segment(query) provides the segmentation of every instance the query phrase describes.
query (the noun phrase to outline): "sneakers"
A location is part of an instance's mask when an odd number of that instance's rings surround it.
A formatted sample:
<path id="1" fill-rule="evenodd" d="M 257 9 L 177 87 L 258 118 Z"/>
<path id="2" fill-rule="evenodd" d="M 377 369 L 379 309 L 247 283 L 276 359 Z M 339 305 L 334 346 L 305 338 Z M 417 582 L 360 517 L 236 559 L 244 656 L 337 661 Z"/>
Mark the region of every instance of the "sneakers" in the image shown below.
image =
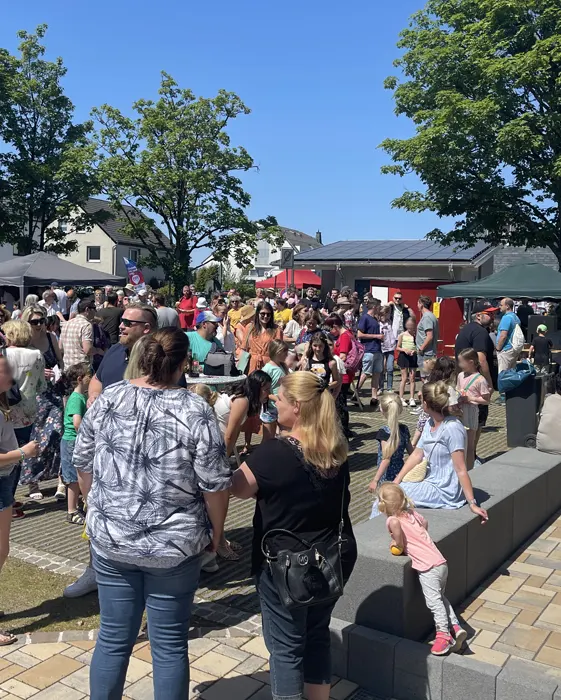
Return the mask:
<path id="1" fill-rule="evenodd" d="M 65 588 L 62 595 L 66 598 L 77 598 L 82 597 L 97 590 L 97 584 L 94 569 L 88 566 L 84 572 L 76 581 Z"/>
<path id="2" fill-rule="evenodd" d="M 63 483 L 59 483 L 54 497 L 56 501 L 65 501 L 66 499 L 66 487 Z"/>
<path id="3" fill-rule="evenodd" d="M 212 552 L 204 552 L 202 556 L 201 570 L 207 573 L 213 573 L 219 570 L 216 553 Z"/>
<path id="4" fill-rule="evenodd" d="M 459 652 L 467 638 L 467 632 L 459 625 L 453 625 L 453 634 L 455 641 L 453 648 L 450 650 L 453 652 Z"/>
<path id="5" fill-rule="evenodd" d="M 414 398 L 410 399 L 409 404 L 410 407 L 416 407 L 416 402 Z"/>
<path id="6" fill-rule="evenodd" d="M 379 407 L 379 403 L 378 399 L 376 399 L 372 398 L 370 401 L 370 406 L 374 408 L 375 410 Z"/>
<path id="7" fill-rule="evenodd" d="M 452 650 L 455 646 L 456 642 L 454 638 L 449 634 L 442 632 L 437 632 L 434 642 L 431 649 L 431 653 L 437 656 L 441 656 L 445 655 Z"/>
<path id="8" fill-rule="evenodd" d="M 402 396 L 401 398 L 401 402 L 403 407 L 407 407 L 408 405 L 407 399 L 406 401 Z"/>

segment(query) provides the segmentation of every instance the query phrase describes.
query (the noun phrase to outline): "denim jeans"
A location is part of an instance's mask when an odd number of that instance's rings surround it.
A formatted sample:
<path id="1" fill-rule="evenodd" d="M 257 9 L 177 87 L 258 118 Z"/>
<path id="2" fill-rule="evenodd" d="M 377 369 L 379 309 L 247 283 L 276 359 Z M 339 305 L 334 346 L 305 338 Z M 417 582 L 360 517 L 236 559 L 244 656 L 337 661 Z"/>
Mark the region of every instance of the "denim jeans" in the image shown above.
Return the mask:
<path id="1" fill-rule="evenodd" d="M 30 442 L 33 425 L 14 429 L 15 434 L 20 448 Z M 18 462 L 13 472 L 12 493 L 15 502 L 15 494 L 18 487 L 22 469 L 22 462 Z"/>
<path id="2" fill-rule="evenodd" d="M 153 664 L 154 700 L 188 700 L 189 692 L 188 639 L 189 624 L 193 599 L 199 580 L 201 556 L 191 557 L 175 568 L 150 568 L 109 560 L 102 557 L 92 549 L 92 558 L 97 580 L 101 617 L 100 630 L 91 665 L 90 676 L 91 700 L 121 700 L 130 656 L 140 628 L 143 612 L 146 607 Z"/>
<path id="3" fill-rule="evenodd" d="M 268 571 L 264 569 L 256 578 L 256 585 L 260 600 L 264 638 L 270 657 L 271 691 L 274 700 L 300 700 L 303 692 L 303 683 L 320 684 L 329 684 L 331 680 L 331 657 L 329 624 L 335 603 L 328 603 L 289 611 L 282 605 Z"/>
<path id="4" fill-rule="evenodd" d="M 383 352 L 383 357 L 384 367 L 383 371 L 380 376 L 379 390 L 384 390 L 384 379 L 386 383 L 385 388 L 392 391 L 393 387 L 394 355 L 394 351 L 390 352 Z"/>

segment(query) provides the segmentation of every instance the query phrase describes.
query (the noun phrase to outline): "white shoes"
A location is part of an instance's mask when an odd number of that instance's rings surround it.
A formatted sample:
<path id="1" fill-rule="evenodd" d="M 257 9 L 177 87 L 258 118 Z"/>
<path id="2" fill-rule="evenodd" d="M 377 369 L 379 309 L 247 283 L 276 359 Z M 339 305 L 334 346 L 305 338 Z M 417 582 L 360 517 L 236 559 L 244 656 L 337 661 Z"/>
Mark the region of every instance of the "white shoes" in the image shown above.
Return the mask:
<path id="1" fill-rule="evenodd" d="M 217 560 L 217 556 L 215 552 L 204 552 L 202 556 L 201 570 L 207 573 L 213 573 L 219 570 L 219 568 Z"/>
<path id="2" fill-rule="evenodd" d="M 410 407 L 416 407 L 416 401 L 414 399 L 410 399 L 409 404 Z"/>

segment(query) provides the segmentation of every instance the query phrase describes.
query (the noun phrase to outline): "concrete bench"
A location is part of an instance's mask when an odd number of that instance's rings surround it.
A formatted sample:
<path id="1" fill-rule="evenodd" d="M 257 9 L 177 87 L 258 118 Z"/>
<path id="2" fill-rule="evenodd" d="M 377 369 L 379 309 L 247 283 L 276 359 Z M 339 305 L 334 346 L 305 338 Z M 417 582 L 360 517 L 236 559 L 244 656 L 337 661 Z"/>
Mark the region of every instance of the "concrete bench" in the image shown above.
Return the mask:
<path id="1" fill-rule="evenodd" d="M 525 448 L 516 448 L 470 472 L 477 500 L 488 510 L 490 521 L 484 525 L 467 507 L 456 510 L 421 510 L 429 523 L 429 532 L 449 563 L 449 576 L 446 594 L 452 605 L 458 605 L 486 578 L 491 574 L 554 513 L 561 507 L 561 456 L 549 455 Z M 407 556 L 395 557 L 389 551 L 389 540 L 384 517 L 380 516 L 355 527 L 358 549 L 358 560 L 343 597 L 338 602 L 333 615 L 344 623 L 353 623 L 384 633 L 411 640 L 424 640 L 434 624 L 424 600 L 417 577 Z"/>

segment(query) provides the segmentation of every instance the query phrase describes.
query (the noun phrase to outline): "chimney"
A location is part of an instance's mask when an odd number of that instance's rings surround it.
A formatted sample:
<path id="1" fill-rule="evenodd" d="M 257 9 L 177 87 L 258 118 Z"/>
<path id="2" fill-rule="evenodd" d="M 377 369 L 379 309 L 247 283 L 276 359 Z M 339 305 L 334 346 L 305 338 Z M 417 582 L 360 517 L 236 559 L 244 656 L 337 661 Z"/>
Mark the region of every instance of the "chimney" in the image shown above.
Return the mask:
<path id="1" fill-rule="evenodd" d="M 322 240 L 322 234 L 320 230 L 318 230 L 315 235 L 316 241 L 321 245 L 323 245 Z"/>

